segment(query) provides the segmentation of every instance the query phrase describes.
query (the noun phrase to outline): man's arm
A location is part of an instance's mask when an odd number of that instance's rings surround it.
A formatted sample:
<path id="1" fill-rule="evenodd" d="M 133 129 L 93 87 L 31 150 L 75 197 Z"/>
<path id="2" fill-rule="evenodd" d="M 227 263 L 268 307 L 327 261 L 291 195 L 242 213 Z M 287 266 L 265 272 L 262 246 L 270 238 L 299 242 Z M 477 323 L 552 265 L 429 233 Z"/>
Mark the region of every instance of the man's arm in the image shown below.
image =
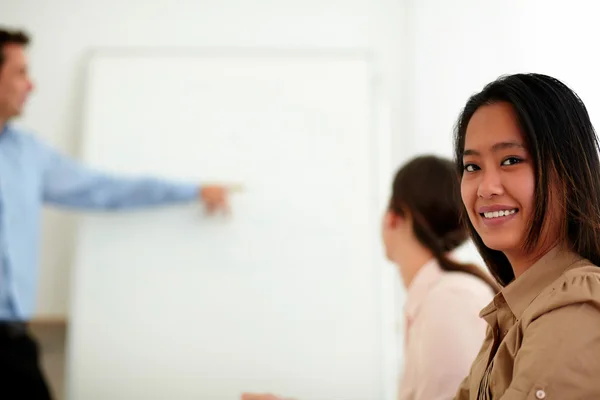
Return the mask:
<path id="1" fill-rule="evenodd" d="M 42 176 L 43 198 L 45 203 L 72 208 L 87 209 L 109 210 L 130 209 L 193 201 L 201 199 L 201 190 L 200 185 L 187 183 L 178 183 L 149 177 L 145 178 L 121 177 L 101 172 L 85 166 L 53 149 L 41 141 L 36 141 Z"/>

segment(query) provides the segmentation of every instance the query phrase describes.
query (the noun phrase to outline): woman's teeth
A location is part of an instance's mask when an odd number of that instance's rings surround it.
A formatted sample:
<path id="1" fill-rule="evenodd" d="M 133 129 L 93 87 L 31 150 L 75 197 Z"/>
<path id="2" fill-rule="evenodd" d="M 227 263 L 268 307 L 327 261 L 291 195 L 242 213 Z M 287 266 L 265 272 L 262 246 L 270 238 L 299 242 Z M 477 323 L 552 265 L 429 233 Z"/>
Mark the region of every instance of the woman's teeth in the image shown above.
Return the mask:
<path id="1" fill-rule="evenodd" d="M 506 216 L 513 214 L 517 211 L 517 209 L 513 209 L 511 210 L 504 210 L 491 212 L 487 212 L 483 213 L 484 217 L 489 219 L 494 218 L 496 218 Z"/>

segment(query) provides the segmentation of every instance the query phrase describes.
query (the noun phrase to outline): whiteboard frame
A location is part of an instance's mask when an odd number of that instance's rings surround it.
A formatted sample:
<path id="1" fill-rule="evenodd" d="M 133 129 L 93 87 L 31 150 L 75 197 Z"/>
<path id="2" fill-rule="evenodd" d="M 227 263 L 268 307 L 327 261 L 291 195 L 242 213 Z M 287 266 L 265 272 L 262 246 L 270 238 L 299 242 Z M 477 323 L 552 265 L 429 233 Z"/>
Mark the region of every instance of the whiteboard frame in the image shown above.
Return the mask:
<path id="1" fill-rule="evenodd" d="M 389 200 L 391 180 L 396 168 L 392 163 L 392 139 L 390 107 L 390 94 L 385 92 L 386 82 L 380 63 L 373 50 L 368 48 L 311 48 L 269 47 L 194 47 L 184 46 L 178 47 L 136 46 L 108 47 L 98 46 L 90 49 L 84 56 L 84 85 L 82 93 L 84 101 L 88 98 L 88 85 L 90 74 L 90 65 L 96 57 L 169 57 L 236 58 L 245 57 L 249 58 L 276 57 L 334 58 L 340 60 L 364 60 L 369 66 L 371 74 L 371 109 L 373 137 L 371 151 L 375 154 L 373 167 L 378 175 L 373 178 L 375 189 L 373 196 L 374 203 L 378 205 L 379 210 L 382 214 Z M 398 317 L 396 285 L 397 271 L 387 263 L 380 262 L 381 256 L 373 254 L 379 280 L 380 313 L 379 317 L 381 330 L 381 386 L 382 400 L 396 400 L 397 396 L 398 370 L 397 360 L 398 350 L 397 335 Z M 65 395 L 68 400 L 74 400 L 71 376 L 71 342 L 67 333 L 65 369 Z M 85 131 L 87 107 L 83 106 L 80 122 L 81 133 Z M 71 282 L 76 282 L 76 268 L 71 268 Z M 372 220 L 376 222 L 382 217 L 373 210 Z M 74 299 L 73 293 L 77 288 L 71 288 L 71 298 Z M 80 137 L 80 151 L 83 146 L 83 141 Z M 73 307 L 71 303 L 69 310 L 70 316 Z"/>

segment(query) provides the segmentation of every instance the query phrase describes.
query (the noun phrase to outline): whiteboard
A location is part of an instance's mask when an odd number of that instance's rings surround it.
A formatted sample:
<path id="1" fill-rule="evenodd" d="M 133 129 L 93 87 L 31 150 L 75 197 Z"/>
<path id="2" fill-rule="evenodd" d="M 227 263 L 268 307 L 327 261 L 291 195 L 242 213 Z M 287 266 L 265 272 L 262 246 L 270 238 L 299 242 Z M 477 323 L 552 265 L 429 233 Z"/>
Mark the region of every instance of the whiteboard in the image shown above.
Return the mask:
<path id="1" fill-rule="evenodd" d="M 92 55 L 88 69 L 82 155 L 87 165 L 128 175 L 152 175 L 181 180 L 242 183 L 246 192 L 232 196 L 232 215 L 207 217 L 197 203 L 123 213 L 90 213 L 80 220 L 76 247 L 69 342 L 68 399 L 104 400 L 163 399 L 237 399 L 243 391 L 275 392 L 305 400 L 351 400 L 382 399 L 390 389 L 385 374 L 386 358 L 396 356 L 393 342 L 383 342 L 385 325 L 382 274 L 386 267 L 379 238 L 379 219 L 384 203 L 382 176 L 388 177 L 390 169 L 383 165 L 386 133 L 378 129 L 372 60 L 361 54 L 308 54 L 288 52 L 101 51 Z"/>

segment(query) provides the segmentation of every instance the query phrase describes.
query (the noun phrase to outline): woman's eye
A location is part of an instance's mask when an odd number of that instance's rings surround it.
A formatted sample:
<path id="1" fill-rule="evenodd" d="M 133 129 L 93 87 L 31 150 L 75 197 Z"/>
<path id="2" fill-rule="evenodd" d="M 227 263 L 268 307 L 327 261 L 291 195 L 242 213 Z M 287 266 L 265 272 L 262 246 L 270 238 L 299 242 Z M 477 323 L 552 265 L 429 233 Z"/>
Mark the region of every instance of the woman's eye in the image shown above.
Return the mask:
<path id="1" fill-rule="evenodd" d="M 516 164 L 522 161 L 518 158 L 514 157 L 510 157 L 508 158 L 501 163 L 505 166 L 512 165 Z"/>
<path id="2" fill-rule="evenodd" d="M 474 164 L 467 164 L 464 166 L 464 170 L 468 172 L 474 172 L 478 167 Z"/>

